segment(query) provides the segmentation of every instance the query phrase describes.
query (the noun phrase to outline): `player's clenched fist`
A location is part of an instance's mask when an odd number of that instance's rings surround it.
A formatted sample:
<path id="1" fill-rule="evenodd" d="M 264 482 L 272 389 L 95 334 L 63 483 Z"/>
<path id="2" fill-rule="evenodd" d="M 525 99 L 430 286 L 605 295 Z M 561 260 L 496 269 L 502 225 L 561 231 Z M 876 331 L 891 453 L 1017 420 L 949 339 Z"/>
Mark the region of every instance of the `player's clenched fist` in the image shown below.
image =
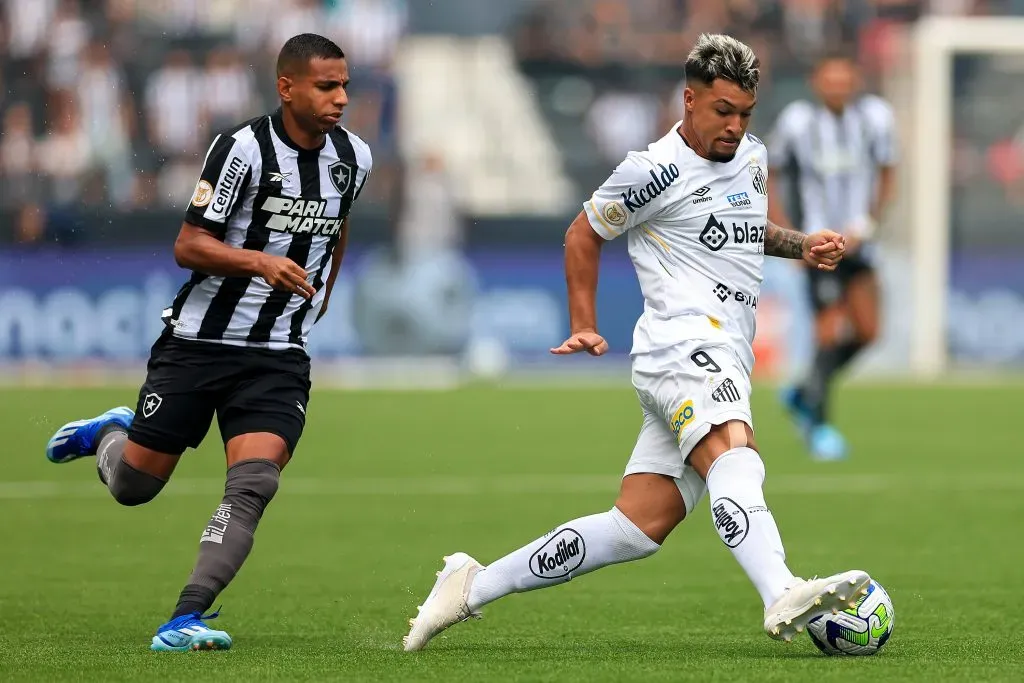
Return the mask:
<path id="1" fill-rule="evenodd" d="M 288 257 L 265 255 L 261 267 L 261 276 L 270 286 L 276 289 L 293 293 L 309 300 L 315 293 L 315 289 L 307 280 L 307 272 Z"/>
<path id="2" fill-rule="evenodd" d="M 843 257 L 846 248 L 845 239 L 841 234 L 827 230 L 823 230 L 806 236 L 803 241 L 802 248 L 803 261 L 821 270 L 830 271 L 834 270 Z"/>
<path id="3" fill-rule="evenodd" d="M 561 355 L 567 355 L 585 351 L 593 356 L 600 356 L 607 352 L 608 345 L 604 338 L 598 333 L 591 331 L 584 331 L 572 335 L 558 347 L 550 350 L 552 354 Z"/>

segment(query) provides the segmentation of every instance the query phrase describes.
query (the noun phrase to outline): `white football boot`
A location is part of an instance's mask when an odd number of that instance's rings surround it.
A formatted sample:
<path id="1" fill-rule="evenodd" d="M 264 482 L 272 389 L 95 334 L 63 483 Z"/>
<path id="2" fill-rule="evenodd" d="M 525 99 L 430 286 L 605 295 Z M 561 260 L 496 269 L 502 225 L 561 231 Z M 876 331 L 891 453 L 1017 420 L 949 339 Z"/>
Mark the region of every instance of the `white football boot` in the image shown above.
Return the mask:
<path id="1" fill-rule="evenodd" d="M 764 629 L 770 638 L 790 642 L 795 635 L 803 632 L 808 622 L 816 617 L 829 613 L 833 614 L 853 606 L 860 597 L 866 594 L 871 578 L 865 571 L 852 570 L 820 579 L 805 580 L 797 578 L 774 603 L 765 610 Z"/>
<path id="2" fill-rule="evenodd" d="M 444 568 L 437 573 L 437 580 L 423 604 L 418 607 L 418 616 L 408 621 L 411 627 L 408 635 L 403 638 L 404 651 L 415 651 L 422 650 L 432 638 L 450 626 L 471 617 L 480 618 L 479 613 L 471 613 L 467 603 L 472 582 L 477 573 L 485 567 L 467 554 L 459 552 L 443 558 L 445 562 Z"/>

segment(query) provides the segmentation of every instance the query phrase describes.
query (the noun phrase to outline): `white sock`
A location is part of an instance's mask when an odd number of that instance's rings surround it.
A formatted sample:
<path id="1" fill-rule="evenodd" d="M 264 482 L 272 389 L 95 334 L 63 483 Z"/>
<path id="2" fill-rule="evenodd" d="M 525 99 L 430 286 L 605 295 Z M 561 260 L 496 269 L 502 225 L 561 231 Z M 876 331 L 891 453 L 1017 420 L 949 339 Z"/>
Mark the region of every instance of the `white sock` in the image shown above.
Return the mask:
<path id="1" fill-rule="evenodd" d="M 781 596 L 794 577 L 785 562 L 785 553 L 776 523 L 766 504 L 762 488 L 765 475 L 763 462 L 756 451 L 743 447 L 727 451 L 712 464 L 706 481 L 711 501 L 712 520 L 720 536 L 753 583 L 766 607 Z"/>
<path id="2" fill-rule="evenodd" d="M 468 606 L 473 611 L 510 593 L 527 591 L 561 584 L 573 578 L 609 565 L 648 557 L 661 547 L 648 537 L 614 506 L 610 511 L 581 518 L 565 523 L 542 537 L 492 563 L 476 575 L 469 594 Z"/>

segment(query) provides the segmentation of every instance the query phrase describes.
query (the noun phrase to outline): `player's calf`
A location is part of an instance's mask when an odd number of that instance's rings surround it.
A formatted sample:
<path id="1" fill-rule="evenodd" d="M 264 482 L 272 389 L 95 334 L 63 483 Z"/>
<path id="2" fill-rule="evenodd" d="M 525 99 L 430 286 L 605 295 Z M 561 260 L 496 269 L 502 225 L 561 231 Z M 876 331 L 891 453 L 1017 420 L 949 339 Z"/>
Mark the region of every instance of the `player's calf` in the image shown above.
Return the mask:
<path id="1" fill-rule="evenodd" d="M 280 478 L 280 467 L 274 462 L 261 458 L 240 461 L 228 469 L 224 497 L 212 516 L 201 537 L 199 555 L 193 571 L 179 598 L 172 619 L 209 610 L 217 596 L 230 582 L 238 572 L 253 547 L 254 533 L 265 509 L 277 492 Z"/>
<path id="2" fill-rule="evenodd" d="M 152 501 L 162 490 L 165 485 L 166 481 L 134 468 L 121 456 L 115 466 L 109 470 L 107 475 L 101 474 L 101 479 L 107 486 L 111 494 L 118 503 L 125 506 L 138 506 Z"/>
<path id="3" fill-rule="evenodd" d="M 650 473 L 636 473 L 624 477 L 615 507 L 645 535 L 659 545 L 664 542 L 673 529 L 685 519 L 687 512 L 687 506 L 681 495 L 676 481 L 669 476 Z"/>
<path id="4" fill-rule="evenodd" d="M 561 525 L 542 537 L 498 560 L 480 572 L 475 581 L 469 597 L 470 608 L 475 612 L 486 604 L 512 592 L 523 592 L 560 584 L 608 565 L 637 560 L 650 556 L 660 549 L 660 545 L 650 538 L 616 507 L 609 511 L 577 519 Z"/>
<path id="5" fill-rule="evenodd" d="M 785 552 L 775 520 L 764 498 L 763 489 L 765 470 L 759 454 L 748 446 L 726 448 L 726 444 L 736 443 L 743 431 L 749 432 L 749 427 L 736 422 L 716 426 L 691 454 L 692 465 L 705 477 L 711 501 L 712 523 L 721 538 L 756 588 L 765 606 L 771 605 L 795 579 L 785 562 Z M 735 426 L 743 426 L 745 430 L 736 431 Z"/>
<path id="6" fill-rule="evenodd" d="M 457 553 L 449 557 L 428 597 L 418 609 L 418 616 L 411 620 L 409 633 L 403 641 L 406 651 L 421 650 L 435 636 L 450 626 L 478 614 L 481 607 L 511 593 L 528 591 L 562 584 L 574 578 L 612 564 L 637 560 L 654 554 L 660 547 L 616 507 L 606 512 L 577 519 L 563 524 L 536 540 L 485 567 L 463 553 Z"/>

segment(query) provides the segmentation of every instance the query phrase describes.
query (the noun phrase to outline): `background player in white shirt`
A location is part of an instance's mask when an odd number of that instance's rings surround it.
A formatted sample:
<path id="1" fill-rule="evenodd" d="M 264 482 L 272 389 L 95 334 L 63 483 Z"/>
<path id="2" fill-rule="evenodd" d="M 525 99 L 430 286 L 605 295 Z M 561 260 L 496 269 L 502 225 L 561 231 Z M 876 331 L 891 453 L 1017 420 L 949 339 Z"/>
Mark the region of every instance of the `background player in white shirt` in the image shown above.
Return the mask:
<path id="1" fill-rule="evenodd" d="M 809 271 L 807 278 L 815 322 L 818 349 L 811 370 L 801 385 L 784 390 L 782 398 L 797 422 L 813 455 L 820 460 L 844 458 L 848 447 L 840 433 L 829 423 L 828 396 L 834 377 L 876 338 L 879 327 L 879 298 L 873 242 L 874 228 L 894 193 L 894 167 L 897 160 L 894 117 L 891 107 L 876 95 L 858 95 L 861 79 L 856 63 L 842 52 L 826 55 L 816 66 L 811 82 L 817 101 L 797 100 L 783 109 L 768 140 L 772 171 L 769 184 L 772 221 L 788 226 L 781 199 L 787 197 L 786 207 L 794 228 L 806 232 L 832 228 L 846 237 L 846 256 L 834 272 Z"/>
<path id="2" fill-rule="evenodd" d="M 651 556 L 704 495 L 710 493 L 713 525 L 756 587 L 765 607 L 764 628 L 770 637 L 789 641 L 815 616 L 849 605 L 871 580 L 863 570 L 807 581 L 794 577 L 787 566 L 779 533 L 762 491 L 765 470 L 754 441 L 749 401 L 755 312 L 765 254 L 800 259 L 829 270 L 843 257 L 843 237 L 828 231 L 805 235 L 767 223 L 766 147 L 745 131 L 756 100 L 759 61 L 747 46 L 725 35 L 703 35 L 686 60 L 685 119 L 645 152 L 629 154 L 587 204 L 566 233 L 566 267 L 572 335 L 552 353 L 603 355 L 608 346 L 596 329 L 595 298 L 602 242 L 625 233 L 646 303 L 633 335 L 633 382 L 645 414 L 640 434 L 622 481 L 619 497 L 611 510 L 571 521 L 485 567 L 463 552 L 450 556 L 405 639 L 405 650 L 421 650 L 436 633 L 475 614 L 484 605 L 510 593 L 556 585 L 608 565 Z"/>

